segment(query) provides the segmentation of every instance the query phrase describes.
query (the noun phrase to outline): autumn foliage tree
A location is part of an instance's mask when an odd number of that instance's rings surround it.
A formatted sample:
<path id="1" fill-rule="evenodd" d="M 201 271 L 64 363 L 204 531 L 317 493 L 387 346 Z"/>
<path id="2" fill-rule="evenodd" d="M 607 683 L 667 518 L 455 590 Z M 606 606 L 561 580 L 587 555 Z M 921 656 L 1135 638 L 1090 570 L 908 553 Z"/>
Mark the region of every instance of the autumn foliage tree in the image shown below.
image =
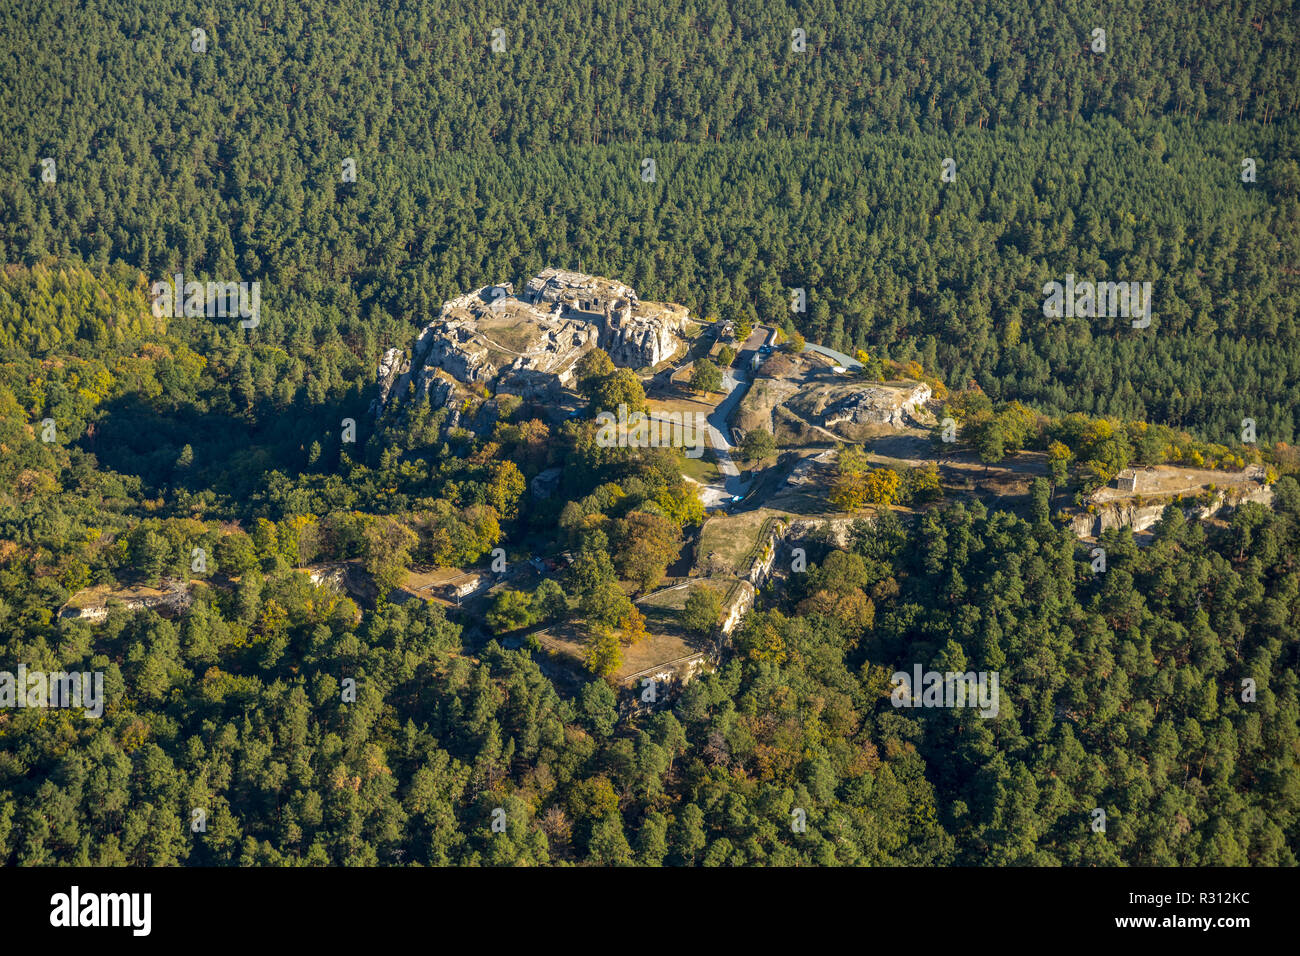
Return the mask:
<path id="1" fill-rule="evenodd" d="M 614 555 L 615 566 L 624 577 L 635 582 L 642 593 L 650 590 L 662 581 L 669 563 L 677 558 L 680 548 L 681 535 L 677 525 L 666 517 L 637 511 L 618 521 L 617 546 Z"/>

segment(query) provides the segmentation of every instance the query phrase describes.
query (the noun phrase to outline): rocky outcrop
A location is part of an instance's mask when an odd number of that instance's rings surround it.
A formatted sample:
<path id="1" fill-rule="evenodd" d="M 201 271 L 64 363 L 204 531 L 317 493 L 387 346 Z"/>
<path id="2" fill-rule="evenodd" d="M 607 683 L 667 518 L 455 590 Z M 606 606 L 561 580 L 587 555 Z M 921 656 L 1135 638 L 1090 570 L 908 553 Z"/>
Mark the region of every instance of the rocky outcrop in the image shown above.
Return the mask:
<path id="1" fill-rule="evenodd" d="M 655 317 L 632 315 L 625 317 L 612 314 L 605 318 L 601 332 L 601 346 L 610 356 L 615 365 L 634 368 L 654 366 L 671 358 L 680 346 L 681 321 L 671 314 Z"/>
<path id="2" fill-rule="evenodd" d="M 1222 511 L 1229 510 L 1245 502 L 1255 502 L 1268 506 L 1272 504 L 1273 488 L 1266 485 L 1246 485 L 1220 490 L 1207 502 L 1196 499 L 1185 499 L 1181 502 L 1166 500 L 1153 501 L 1139 497 L 1094 503 L 1088 512 L 1075 515 L 1070 524 L 1077 537 L 1097 537 L 1108 530 L 1129 526 L 1136 534 L 1157 524 L 1170 503 L 1178 504 L 1186 517 L 1198 519 L 1210 518 Z"/>
<path id="3" fill-rule="evenodd" d="M 362 602 L 373 602 L 377 594 L 377 589 L 369 575 L 355 562 L 336 562 L 313 565 L 297 570 L 307 575 L 313 585 L 330 589 Z"/>
<path id="4" fill-rule="evenodd" d="M 822 425 L 832 431 L 838 426 L 886 425 L 896 428 L 901 428 L 918 417 L 917 410 L 930 400 L 932 392 L 929 386 L 922 382 L 908 389 L 898 389 L 885 386 L 870 385 L 856 389 L 824 409 Z"/>
<path id="5" fill-rule="evenodd" d="M 653 681 L 656 685 L 656 696 L 660 702 L 668 698 L 678 689 L 688 683 L 708 665 L 708 655 L 704 652 L 698 652 L 677 660 L 658 664 L 620 679 L 618 684 L 633 691 L 633 701 L 638 703 L 646 681 Z"/>
<path id="6" fill-rule="evenodd" d="M 774 520 L 765 528 L 767 538 L 762 543 L 747 576 L 748 581 L 756 588 L 761 586 L 771 572 L 776 559 L 781 542 L 788 532 L 787 524 L 779 520 Z"/>
<path id="7" fill-rule="evenodd" d="M 127 611 L 152 609 L 160 613 L 173 614 L 186 610 L 193 603 L 193 594 L 189 583 L 164 578 L 162 590 L 136 586 L 107 593 L 102 601 L 83 604 L 74 603 L 79 594 L 59 611 L 60 618 L 83 621 L 96 624 L 106 621 L 112 607 L 120 607 Z"/>
<path id="8" fill-rule="evenodd" d="M 420 338 L 423 354 L 417 348 L 417 354 L 422 370 L 440 368 L 462 383 L 479 384 L 492 381 L 497 376 L 497 369 L 490 359 L 489 349 L 477 336 L 474 322 L 466 319 L 455 319 L 426 327 Z"/>
<path id="9" fill-rule="evenodd" d="M 895 383 L 809 382 L 782 401 L 774 410 L 774 422 L 779 424 L 790 415 L 806 429 L 812 429 L 825 438 L 859 441 L 879 435 L 881 429 L 902 429 L 910 425 L 924 425 L 932 419 L 925 407 L 932 397 L 931 387 L 923 382 L 908 382 Z"/>
<path id="10" fill-rule="evenodd" d="M 1095 513 L 1086 513 L 1075 516 L 1072 522 L 1072 528 L 1078 537 L 1095 537 L 1112 528 L 1129 527 L 1135 532 L 1143 531 L 1157 523 L 1164 511 L 1165 504 L 1145 505 L 1115 503 L 1098 508 Z"/>
<path id="11" fill-rule="evenodd" d="M 372 412 L 387 403 L 395 385 L 409 370 L 409 363 L 403 350 L 395 348 L 391 348 L 386 351 L 381 359 L 378 371 L 379 396 L 372 406 Z"/>
<path id="12" fill-rule="evenodd" d="M 752 584 L 747 580 L 741 580 L 734 590 L 724 609 L 724 617 L 720 627 L 721 633 L 725 636 L 729 636 L 748 611 L 753 606 L 757 592 Z"/>
<path id="13" fill-rule="evenodd" d="M 606 350 L 617 367 L 640 368 L 658 365 L 678 351 L 688 310 L 678 305 L 642 302 L 632 289 L 607 279 L 550 269 L 529 280 L 521 296 L 516 297 L 510 284 L 483 287 L 445 302 L 437 319 L 424 327 L 412 347 L 409 362 L 403 350 L 389 349 L 381 359 L 377 376 L 378 394 L 371 407 L 376 416 L 411 396 L 417 401 L 427 395 L 434 407 L 446 407 L 458 393 L 454 382 L 473 390 L 484 388 L 499 393 L 546 401 L 572 382 L 573 367 L 582 355 L 598 346 Z"/>
<path id="14" fill-rule="evenodd" d="M 796 546 L 800 543 L 816 536 L 841 549 L 847 548 L 850 542 L 852 525 L 856 522 L 867 520 L 863 518 L 824 518 L 820 519 L 804 519 L 792 521 L 782 536 L 782 544 L 789 546 Z"/>

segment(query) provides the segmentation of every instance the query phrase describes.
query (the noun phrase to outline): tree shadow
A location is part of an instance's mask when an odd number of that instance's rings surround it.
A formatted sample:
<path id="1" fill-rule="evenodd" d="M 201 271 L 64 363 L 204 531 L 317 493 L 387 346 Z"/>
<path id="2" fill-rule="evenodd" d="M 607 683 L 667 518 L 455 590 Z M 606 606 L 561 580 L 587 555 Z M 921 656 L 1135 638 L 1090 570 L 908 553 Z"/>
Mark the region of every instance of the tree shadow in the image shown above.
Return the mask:
<path id="1" fill-rule="evenodd" d="M 301 393 L 288 407 L 280 408 L 268 398 L 259 399 L 246 414 L 210 410 L 198 403 L 161 406 L 134 392 L 103 404 L 95 427 L 80 438 L 76 445 L 95 456 L 102 466 L 122 475 L 136 476 L 151 494 L 166 489 L 184 490 L 193 494 L 206 490 L 243 500 L 264 489 L 267 472 L 278 470 L 294 476 L 308 468 L 308 453 L 314 441 L 323 446 L 319 466 L 323 471 L 339 459 L 343 418 L 353 418 L 357 424 L 356 444 L 347 448 L 357 458 L 367 436 L 364 431 L 370 424 L 359 389 L 354 387 L 341 399 L 321 405 L 309 405 Z M 187 444 L 193 454 L 188 464 L 179 461 Z"/>

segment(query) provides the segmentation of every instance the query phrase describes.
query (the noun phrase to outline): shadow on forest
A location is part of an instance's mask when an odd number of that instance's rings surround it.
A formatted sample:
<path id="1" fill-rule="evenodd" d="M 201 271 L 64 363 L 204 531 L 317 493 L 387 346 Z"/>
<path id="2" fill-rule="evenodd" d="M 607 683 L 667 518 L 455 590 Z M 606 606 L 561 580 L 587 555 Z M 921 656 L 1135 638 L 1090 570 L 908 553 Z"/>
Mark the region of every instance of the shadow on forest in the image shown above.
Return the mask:
<path id="1" fill-rule="evenodd" d="M 196 493 L 209 489 L 220 494 L 244 499 L 262 488 L 265 474 L 276 469 L 295 476 L 308 468 L 308 451 L 314 441 L 322 446 L 319 468 L 326 471 L 339 458 L 342 419 L 350 417 L 357 421 L 356 449 L 364 448 L 369 419 L 357 388 L 339 400 L 312 407 L 301 396 L 288 407 L 279 408 L 267 398 L 259 399 L 246 416 L 210 410 L 191 404 L 160 408 L 135 393 L 103 404 L 93 434 L 83 435 L 77 446 L 95 455 L 102 466 L 121 474 L 138 476 L 147 487 L 158 490 L 168 487 Z M 187 466 L 178 462 L 186 445 L 190 446 L 193 461 Z"/>

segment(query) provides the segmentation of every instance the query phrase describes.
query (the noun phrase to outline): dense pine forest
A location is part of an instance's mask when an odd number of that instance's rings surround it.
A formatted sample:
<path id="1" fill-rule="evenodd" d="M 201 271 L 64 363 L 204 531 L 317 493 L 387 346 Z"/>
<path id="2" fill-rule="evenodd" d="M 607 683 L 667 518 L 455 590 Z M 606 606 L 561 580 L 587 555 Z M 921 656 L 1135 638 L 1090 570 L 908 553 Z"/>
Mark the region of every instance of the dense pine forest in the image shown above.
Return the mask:
<path id="1" fill-rule="evenodd" d="M 54 1 L 0 10 L 0 669 L 104 671 L 107 707 L 98 721 L 69 710 L 0 709 L 0 860 L 7 864 L 1295 865 L 1300 848 L 1300 460 L 1290 447 L 1300 440 L 1300 24 L 1290 3 L 781 2 L 607 3 L 280 2 L 142 5 Z M 846 548 L 819 539 L 806 572 L 763 592 L 716 665 L 662 707 L 636 709 L 596 671 L 576 687 L 552 681 L 537 648 L 494 639 L 524 623 L 580 617 L 602 631 L 636 629 L 639 614 L 619 582 L 657 583 L 704 518 L 678 450 L 598 448 L 589 419 L 548 426 L 526 403 L 505 408 L 488 436 L 447 429 L 445 409 L 377 421 L 369 412 L 380 355 L 406 346 L 448 298 L 492 282 L 524 280 L 550 264 L 623 279 L 649 298 L 924 371 L 965 401 L 1039 414 L 1018 444 L 1045 452 L 1080 420 L 1239 449 L 1242 418 L 1254 420 L 1275 481 L 1272 508 L 1247 503 L 1211 526 L 1169 509 L 1141 548 L 1128 530 L 1106 531 L 1107 572 L 1098 575 L 1040 479 L 1028 510 L 944 499 L 855 522 Z M 481 564 L 499 546 L 514 559 L 564 549 L 576 557 L 561 582 L 482 623 L 426 602 L 385 600 L 410 567 Z M 903 711 L 890 706 L 889 674 L 918 660 L 943 670 L 1001 672 L 1002 706 L 996 721 L 965 709 Z M 174 275 L 262 283 L 260 323 L 154 314 L 149 284 Z M 1044 284 L 1067 276 L 1152 282 L 1153 320 L 1044 316 Z M 116 609 L 96 625 L 58 613 L 82 589 L 192 579 L 194 600 L 181 614 Z M 379 587 L 372 602 L 314 587 L 303 567 L 355 561 Z M 561 493 L 539 501 L 528 481 L 563 464 Z M 616 377 L 592 374 L 582 386 L 591 400 Z M 791 288 L 806 289 L 807 311 L 791 311 Z"/>

